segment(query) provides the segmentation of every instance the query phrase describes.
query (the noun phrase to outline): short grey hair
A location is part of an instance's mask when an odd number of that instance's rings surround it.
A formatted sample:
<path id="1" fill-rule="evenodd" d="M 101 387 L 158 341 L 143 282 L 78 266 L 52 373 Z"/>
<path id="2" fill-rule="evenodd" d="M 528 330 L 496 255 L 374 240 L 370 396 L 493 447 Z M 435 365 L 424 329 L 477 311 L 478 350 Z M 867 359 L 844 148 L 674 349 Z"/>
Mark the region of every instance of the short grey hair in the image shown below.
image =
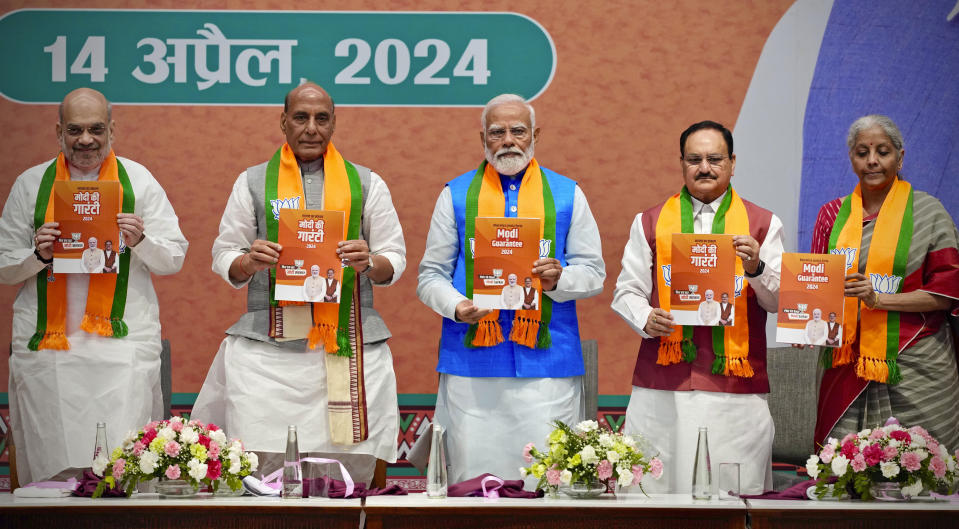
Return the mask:
<path id="1" fill-rule="evenodd" d="M 501 105 L 511 103 L 519 103 L 525 106 L 528 110 L 530 114 L 530 125 L 531 129 L 535 129 L 535 109 L 522 97 L 515 94 L 501 94 L 491 99 L 485 106 L 481 115 L 481 124 L 484 135 L 487 127 L 487 114 L 494 108 Z"/>
<path id="2" fill-rule="evenodd" d="M 897 151 L 901 151 L 904 145 L 902 135 L 896 124 L 888 117 L 884 115 L 874 114 L 858 118 L 850 127 L 847 136 L 847 146 L 851 152 L 858 137 L 863 131 L 877 126 L 881 128 L 888 137 Z"/>

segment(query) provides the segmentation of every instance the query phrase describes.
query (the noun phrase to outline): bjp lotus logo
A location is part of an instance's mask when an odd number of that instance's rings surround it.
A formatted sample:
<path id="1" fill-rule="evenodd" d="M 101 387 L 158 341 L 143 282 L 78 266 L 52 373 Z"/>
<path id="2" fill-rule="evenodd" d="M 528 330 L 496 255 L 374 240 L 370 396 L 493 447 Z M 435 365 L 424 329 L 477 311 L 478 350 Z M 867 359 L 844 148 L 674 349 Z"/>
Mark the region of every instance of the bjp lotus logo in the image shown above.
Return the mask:
<path id="1" fill-rule="evenodd" d="M 304 260 L 302 259 L 294 259 L 294 264 L 297 269 L 298 269 L 302 268 L 304 264 Z"/>
<path id="2" fill-rule="evenodd" d="M 279 210 L 282 209 L 299 209 L 300 196 L 293 197 L 284 199 L 276 199 L 270 200 L 273 215 L 276 220 L 278 220 L 280 215 Z"/>
<path id="3" fill-rule="evenodd" d="M 797 304 L 797 308 L 801 313 L 805 313 L 807 311 L 808 305 L 809 304 L 802 303 L 801 304 Z"/>
<path id="4" fill-rule="evenodd" d="M 870 277 L 875 291 L 881 293 L 893 294 L 899 292 L 901 282 L 903 278 L 900 276 L 871 273 Z"/>
<path id="5" fill-rule="evenodd" d="M 661 266 L 664 282 L 667 287 L 671 286 L 671 265 L 663 265 Z"/>
<path id="6" fill-rule="evenodd" d="M 688 285 L 688 291 L 692 293 L 696 293 L 698 290 L 698 285 Z"/>
<path id="7" fill-rule="evenodd" d="M 72 235 L 71 236 L 73 240 L 74 241 L 80 241 L 81 237 L 82 237 L 82 233 L 78 232 L 74 232 L 70 234 Z"/>
<path id="8" fill-rule="evenodd" d="M 548 239 L 541 239 L 539 242 L 539 254 L 540 258 L 545 258 L 549 256 L 552 241 Z"/>
<path id="9" fill-rule="evenodd" d="M 852 247 L 854 248 L 834 248 L 830 253 L 837 255 L 844 255 L 846 258 L 846 268 L 847 270 L 855 265 L 856 251 L 857 253 L 858 248 Z"/>

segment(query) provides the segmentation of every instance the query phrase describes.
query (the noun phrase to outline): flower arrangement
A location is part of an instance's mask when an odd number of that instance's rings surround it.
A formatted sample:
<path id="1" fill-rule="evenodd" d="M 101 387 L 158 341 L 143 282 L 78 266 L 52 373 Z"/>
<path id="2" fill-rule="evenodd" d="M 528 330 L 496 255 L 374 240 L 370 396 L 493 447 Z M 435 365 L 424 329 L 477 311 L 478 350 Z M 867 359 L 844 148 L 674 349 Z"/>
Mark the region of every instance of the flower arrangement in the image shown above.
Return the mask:
<path id="1" fill-rule="evenodd" d="M 890 418 L 884 426 L 848 434 L 841 440 L 829 438 L 818 454 L 811 455 L 806 464 L 807 473 L 814 479 L 819 479 L 816 488 L 816 494 L 821 500 L 828 492 L 828 478 L 833 477 L 837 478 L 832 491 L 833 496 L 839 497 L 851 486 L 864 501 L 873 499 L 871 488 L 882 482 L 898 483 L 904 497 L 917 496 L 923 490 L 949 490 L 950 494 L 959 475 L 955 466 L 959 453 L 952 454 L 921 426 L 904 427 L 894 418 Z"/>
<path id="2" fill-rule="evenodd" d="M 531 466 L 519 468 L 524 477 L 530 474 L 540 479 L 536 488 L 555 492 L 560 485 L 568 486 L 575 482 L 590 483 L 596 481 L 602 482 L 610 491 L 616 483 L 623 487 L 638 484 L 647 472 L 658 480 L 663 472 L 663 462 L 656 457 L 650 458 L 636 447 L 636 441 L 632 437 L 599 429 L 597 421 L 587 420 L 572 427 L 560 421 L 553 422 L 555 428 L 548 437 L 549 450 L 545 452 L 538 451 L 532 442 L 524 447 L 524 458 Z"/>
<path id="3" fill-rule="evenodd" d="M 215 493 L 223 479 L 233 491 L 239 490 L 242 485 L 242 478 L 255 471 L 258 465 L 258 459 L 255 453 L 243 451 L 242 443 L 235 439 L 228 440 L 223 431 L 214 424 L 207 424 L 194 420 L 187 421 L 180 417 L 173 417 L 167 420 L 150 422 L 139 432 L 129 432 L 118 448 L 108 457 L 104 454 L 99 455 L 92 463 L 94 474 L 105 477 L 98 485 L 93 497 L 100 497 L 108 487 L 112 489 L 119 487 L 129 496 L 139 482 L 155 478 L 182 479 L 197 488 L 201 483 L 209 485 Z"/>

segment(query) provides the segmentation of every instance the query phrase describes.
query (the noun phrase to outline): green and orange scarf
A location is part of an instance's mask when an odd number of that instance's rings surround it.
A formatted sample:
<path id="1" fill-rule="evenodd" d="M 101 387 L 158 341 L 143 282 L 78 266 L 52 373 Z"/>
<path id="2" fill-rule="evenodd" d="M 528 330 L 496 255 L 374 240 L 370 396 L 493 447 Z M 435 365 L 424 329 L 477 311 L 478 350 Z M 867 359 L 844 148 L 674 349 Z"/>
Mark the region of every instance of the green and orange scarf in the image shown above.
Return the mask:
<path id="1" fill-rule="evenodd" d="M 123 320 L 126 302 L 131 252 L 125 249 L 119 253 L 119 268 L 117 274 L 101 273 L 89 274 L 89 284 L 86 306 L 81 326 L 84 331 L 101 335 L 118 338 L 128 336 L 128 327 Z M 37 320 L 36 331 L 28 343 L 28 348 L 34 351 L 45 349 L 69 350 L 70 345 L 66 335 L 67 288 L 68 274 L 54 274 L 50 265 L 36 275 L 37 295 Z M 52 197 L 54 181 L 70 181 L 69 166 L 61 152 L 44 172 L 36 200 L 34 216 L 34 229 L 39 229 L 42 224 L 54 221 L 53 201 Z M 126 171 L 112 150 L 100 167 L 98 181 L 116 181 L 120 182 L 121 212 L 134 213 L 135 197 Z"/>
<path id="2" fill-rule="evenodd" d="M 838 349 L 823 348 L 822 365 L 827 368 L 848 364 L 853 361 L 853 344 L 857 335 L 857 323 L 859 323 L 859 354 L 856 366 L 856 375 L 865 380 L 896 384 L 901 381 L 901 373 L 897 363 L 900 341 L 900 312 L 871 309 L 857 299 L 847 299 L 844 306 L 843 342 Z M 884 279 L 883 284 L 892 284 L 896 293 L 902 292 L 913 231 L 913 191 L 911 185 L 897 177 L 883 203 L 876 219 L 866 265 L 866 277 Z M 847 255 L 847 272 L 859 271 L 860 251 L 862 240 L 864 214 L 861 188 L 858 184 L 852 194 L 844 198 L 830 235 L 829 252 Z"/>
<path id="3" fill-rule="evenodd" d="M 368 423 L 364 379 L 362 326 L 359 311 L 359 283 L 355 269 L 346 266 L 343 271 L 339 304 L 277 301 L 275 297 L 276 269 L 270 268 L 271 338 L 281 337 L 276 310 L 284 306 L 309 305 L 312 317 L 312 325 L 307 335 L 308 347 L 314 350 L 321 342 L 326 352 L 325 359 L 327 373 L 328 413 L 332 443 L 346 445 L 358 443 L 368 438 Z M 324 153 L 324 209 L 344 211 L 345 240 L 360 239 L 363 199 L 362 186 L 356 168 L 339 154 L 331 142 Z M 299 196 L 299 209 L 307 209 L 301 174 L 295 156 L 288 144 L 284 144 L 267 163 L 265 187 L 265 214 L 268 240 L 278 242 L 279 221 L 272 213 L 274 201 L 279 197 L 286 199 Z"/>
<path id="4" fill-rule="evenodd" d="M 500 177 L 496 170 L 485 159 L 479 166 L 467 191 L 463 248 L 465 256 L 465 295 L 472 300 L 474 284 L 474 259 L 471 242 L 475 236 L 475 217 L 503 217 L 506 205 Z M 540 226 L 540 240 L 554 240 L 556 232 L 556 216 L 554 200 L 546 176 L 534 158 L 530 162 L 522 178 L 518 195 L 517 216 L 521 218 L 538 218 L 543 220 Z M 516 310 L 514 316 L 509 337 L 511 341 L 532 348 L 548 348 L 552 345 L 549 331 L 552 309 L 552 299 L 542 294 L 540 308 L 536 310 Z M 505 341 L 499 322 L 499 311 L 495 310 L 475 324 L 470 325 L 464 340 L 466 347 L 488 347 L 497 345 Z M 555 244 L 550 244 L 548 257 L 555 257 Z M 537 287 L 540 280 L 536 277 L 533 285 Z"/>
<path id="5" fill-rule="evenodd" d="M 749 337 L 746 294 L 746 284 L 742 260 L 737 257 L 735 264 L 735 275 L 744 278 L 741 293 L 735 296 L 734 304 L 736 317 L 733 326 L 712 327 L 712 340 L 714 359 L 711 370 L 713 374 L 733 375 L 743 377 L 752 377 L 754 373 L 748 361 Z M 691 198 L 685 186 L 682 191 L 667 200 L 657 220 L 655 232 L 657 263 L 657 287 L 659 306 L 666 311 L 670 310 L 670 287 L 666 283 L 663 271 L 665 266 L 671 265 L 672 233 L 694 233 L 694 221 Z M 713 219 L 711 234 L 749 234 L 749 219 L 744 203 L 730 186 Z M 657 365 L 670 365 L 683 361 L 691 363 L 697 358 L 697 349 L 693 339 L 693 326 L 676 326 L 671 335 L 660 337 Z"/>

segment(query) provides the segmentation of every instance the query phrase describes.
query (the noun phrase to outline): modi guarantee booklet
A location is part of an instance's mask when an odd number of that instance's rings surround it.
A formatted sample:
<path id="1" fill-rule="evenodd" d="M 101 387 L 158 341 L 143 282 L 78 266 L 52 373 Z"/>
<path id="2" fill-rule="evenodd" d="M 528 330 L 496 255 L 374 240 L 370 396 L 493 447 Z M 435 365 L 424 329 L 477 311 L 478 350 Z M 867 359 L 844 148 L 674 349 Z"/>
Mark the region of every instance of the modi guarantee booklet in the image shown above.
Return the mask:
<path id="1" fill-rule="evenodd" d="M 118 253 L 125 251 L 117 220 L 120 209 L 120 183 L 115 181 L 55 181 L 53 191 L 53 219 L 58 223 L 61 234 L 54 244 L 53 253 L 53 273 L 117 273 L 119 266 Z"/>
<path id="2" fill-rule="evenodd" d="M 344 213 L 340 211 L 281 209 L 278 230 L 278 242 L 282 247 L 276 268 L 275 300 L 321 303 L 339 303 L 341 294 L 342 269 L 341 260 L 336 253 L 338 243 L 344 239 Z"/>
<path id="3" fill-rule="evenodd" d="M 776 337 L 778 342 L 784 343 L 838 347 L 842 342 L 842 333 L 846 260 L 844 255 L 793 253 L 783 253 Z"/>
<path id="4" fill-rule="evenodd" d="M 670 311 L 677 325 L 708 326 L 732 325 L 734 317 L 733 310 L 735 291 L 735 261 L 736 257 L 731 234 L 695 234 L 673 233 L 672 238 L 672 261 L 670 265 Z"/>
<path id="5" fill-rule="evenodd" d="M 539 257 L 541 218 L 504 218 L 476 217 L 475 222 L 475 238 L 473 242 L 474 261 L 473 278 L 473 305 L 479 308 L 509 310 L 538 310 L 541 293 L 540 280 L 531 273 L 534 263 Z"/>

